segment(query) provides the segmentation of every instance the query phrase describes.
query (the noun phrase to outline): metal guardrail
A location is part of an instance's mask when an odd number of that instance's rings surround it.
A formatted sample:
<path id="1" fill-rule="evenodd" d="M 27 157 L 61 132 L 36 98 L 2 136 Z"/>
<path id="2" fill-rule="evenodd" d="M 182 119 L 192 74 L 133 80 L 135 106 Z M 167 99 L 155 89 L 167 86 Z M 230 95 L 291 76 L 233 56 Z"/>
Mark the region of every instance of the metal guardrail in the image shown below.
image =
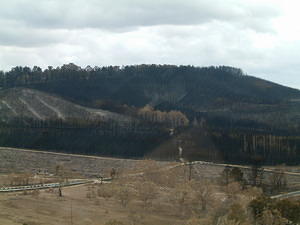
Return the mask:
<path id="1" fill-rule="evenodd" d="M 59 183 L 40 184 L 39 184 L 23 186 L 5 187 L 1 187 L 0 189 L 0 193 L 3 192 L 13 192 L 31 190 L 45 189 L 52 188 L 56 188 L 70 186 L 78 185 L 83 184 L 89 183 L 92 181 L 88 180 L 82 180 L 78 181 L 74 181 Z"/>
<path id="2" fill-rule="evenodd" d="M 300 191 L 295 191 L 293 192 L 285 193 L 273 196 L 271 196 L 271 199 L 283 199 L 292 197 L 296 197 L 300 196 Z"/>
<path id="3" fill-rule="evenodd" d="M 0 193 L 14 192 L 30 190 L 46 189 L 53 188 L 65 187 L 78 185 L 91 183 L 95 181 L 91 180 L 76 180 L 72 181 L 59 183 L 57 183 L 39 184 L 23 186 L 4 187 L 0 187 Z M 112 180 L 113 179 L 109 177 L 107 178 L 103 178 L 101 179 L 101 183 L 104 182 L 108 182 Z"/>

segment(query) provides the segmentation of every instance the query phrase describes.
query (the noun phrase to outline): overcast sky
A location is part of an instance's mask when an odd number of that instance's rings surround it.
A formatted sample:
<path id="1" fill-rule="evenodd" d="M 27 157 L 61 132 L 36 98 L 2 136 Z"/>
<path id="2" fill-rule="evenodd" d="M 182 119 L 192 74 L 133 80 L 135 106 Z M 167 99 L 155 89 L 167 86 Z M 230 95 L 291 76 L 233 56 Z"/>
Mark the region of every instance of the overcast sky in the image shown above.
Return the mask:
<path id="1" fill-rule="evenodd" d="M 71 62 L 84 67 L 88 65 L 93 66 L 139 64 L 184 64 L 200 66 L 219 65 L 227 65 L 242 68 L 246 73 L 300 89 L 300 2 L 296 0 L 8 0 L 0 0 L 0 70 L 7 70 L 16 65 L 29 66 L 37 65 L 44 68 L 49 65 L 56 66 Z"/>

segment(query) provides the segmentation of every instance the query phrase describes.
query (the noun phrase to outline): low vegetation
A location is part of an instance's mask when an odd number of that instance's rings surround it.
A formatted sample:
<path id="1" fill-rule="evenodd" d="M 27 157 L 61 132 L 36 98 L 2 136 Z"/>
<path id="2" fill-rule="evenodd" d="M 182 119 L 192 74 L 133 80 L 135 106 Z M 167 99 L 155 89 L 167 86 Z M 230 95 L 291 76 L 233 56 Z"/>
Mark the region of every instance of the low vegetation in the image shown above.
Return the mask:
<path id="1" fill-rule="evenodd" d="M 252 174 L 258 174 L 259 168 L 247 170 L 225 167 L 221 172 L 214 176 L 206 174 L 206 170 L 198 171 L 194 165 L 190 176 L 189 166 L 177 167 L 170 169 L 164 169 L 159 162 L 151 161 L 140 161 L 135 167 L 121 173 L 115 173 L 114 178 L 111 183 L 102 184 L 101 182 L 76 187 L 64 188 L 60 190 L 31 191 L 15 194 L 0 194 L 0 201 L 1 210 L 0 215 L 0 222 L 10 225 L 21 224 L 63 224 L 110 225 L 195 225 L 284 225 L 299 223 L 300 202 L 296 200 L 277 200 L 266 197 L 271 194 L 265 187 L 268 183 L 273 184 L 273 188 L 278 192 L 278 184 L 285 182 L 284 175 L 275 182 L 272 175 L 263 178 L 263 182 L 253 182 L 259 177 Z M 57 167 L 57 176 L 64 174 L 63 168 Z M 51 214 L 52 220 L 47 216 Z M 286 190 L 287 186 L 280 190 Z"/>

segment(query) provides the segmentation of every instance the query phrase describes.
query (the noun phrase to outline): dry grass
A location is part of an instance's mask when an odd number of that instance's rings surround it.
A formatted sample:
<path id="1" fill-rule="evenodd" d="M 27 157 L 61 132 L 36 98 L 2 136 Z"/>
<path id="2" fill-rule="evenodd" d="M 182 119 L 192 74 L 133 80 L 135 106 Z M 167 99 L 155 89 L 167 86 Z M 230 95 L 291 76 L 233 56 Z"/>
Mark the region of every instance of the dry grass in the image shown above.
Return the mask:
<path id="1" fill-rule="evenodd" d="M 85 225 L 103 225 L 110 222 L 122 221 L 126 225 L 182 225 L 186 224 L 188 220 L 196 214 L 204 220 L 217 208 L 220 206 L 226 194 L 218 185 L 205 178 L 194 173 L 192 181 L 188 181 L 186 171 L 183 167 L 166 171 L 162 171 L 159 163 L 151 161 L 145 161 L 135 167 L 136 172 L 140 172 L 143 167 L 145 170 L 145 174 L 127 178 L 120 176 L 115 179 L 111 184 L 102 184 L 84 185 L 66 188 L 62 189 L 63 197 L 58 197 L 58 190 L 49 190 L 4 194 L 0 194 L 0 224 L 14 225 L 19 224 L 36 225 L 34 224 L 44 225 L 58 225 L 76 224 Z M 133 169 L 130 173 L 134 173 Z"/>
<path id="2" fill-rule="evenodd" d="M 123 225 L 199 225 L 212 224 L 213 219 L 217 217 L 226 224 L 231 224 L 226 213 L 239 209 L 245 208 L 249 201 L 261 194 L 260 190 L 253 188 L 244 190 L 236 183 L 229 184 L 226 188 L 221 186 L 218 181 L 223 168 L 209 165 L 195 165 L 192 170 L 192 180 L 189 182 L 189 167 L 180 167 L 169 170 L 162 170 L 165 166 L 173 163 L 160 162 L 145 160 L 140 161 L 103 158 L 94 158 L 19 151 L 0 150 L 0 156 L 6 156 L 0 159 L 2 173 L 7 172 L 0 177 L 0 185 L 11 183 L 17 177 L 28 179 L 30 183 L 51 179 L 46 176 L 37 176 L 35 179 L 30 171 L 35 171 L 42 168 L 54 173 L 58 165 L 73 176 L 92 176 L 100 173 L 109 175 L 111 168 L 115 168 L 117 172 L 116 177 L 111 184 L 103 184 L 83 185 L 65 188 L 62 191 L 63 197 L 58 197 L 58 190 L 47 190 L 0 194 L 0 224 L 7 225 L 103 225 Z M 10 174 L 11 170 L 18 171 L 25 170 L 27 173 Z M 6 165 L 10 166 L 10 170 L 2 170 Z M 125 176 L 129 174 L 135 174 L 135 176 Z"/>
<path id="3" fill-rule="evenodd" d="M 71 173 L 87 177 L 100 175 L 104 176 L 108 176 L 112 168 L 116 169 L 117 173 L 121 173 L 124 171 L 131 170 L 137 167 L 143 161 L 139 160 L 122 159 L 103 157 L 94 157 L 77 155 L 67 154 L 61 154 L 48 152 L 38 151 L 29 151 L 10 148 L 0 148 L 0 173 L 26 173 L 33 174 L 40 170 L 47 171 L 50 173 L 54 174 L 57 166 L 62 166 L 63 168 Z M 160 165 L 165 165 L 170 164 L 169 162 L 159 162 Z"/>
<path id="4" fill-rule="evenodd" d="M 109 184 L 103 186 L 106 191 L 111 190 L 111 195 L 107 194 L 103 195 L 101 191 L 103 187 L 95 186 L 81 186 L 63 189 L 63 197 L 59 198 L 56 191 L 52 193 L 48 191 L 41 191 L 37 194 L 31 193 L 4 194 L 0 195 L 0 224 L 12 225 L 23 224 L 34 225 L 32 224 L 59 225 L 71 224 L 71 213 L 73 216 L 73 224 L 79 224 L 100 225 L 114 219 L 122 221 L 127 224 L 131 224 L 135 221 L 143 222 L 143 224 L 160 224 L 164 225 L 168 224 L 173 225 L 178 224 L 182 224 L 183 220 L 171 212 L 165 207 L 157 202 L 150 206 L 145 208 L 142 201 L 134 196 L 129 197 L 133 200 L 124 205 L 120 200 L 125 198 L 120 196 L 116 187 Z"/>

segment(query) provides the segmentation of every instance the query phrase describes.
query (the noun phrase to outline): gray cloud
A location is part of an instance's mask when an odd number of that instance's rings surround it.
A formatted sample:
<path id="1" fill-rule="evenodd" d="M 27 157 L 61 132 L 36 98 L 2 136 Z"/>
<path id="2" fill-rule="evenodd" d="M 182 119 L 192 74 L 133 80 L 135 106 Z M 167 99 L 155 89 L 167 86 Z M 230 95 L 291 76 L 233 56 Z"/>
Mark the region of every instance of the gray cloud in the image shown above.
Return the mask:
<path id="1" fill-rule="evenodd" d="M 66 38 L 73 34 L 71 30 L 81 32 L 88 28 L 112 32 L 130 32 L 142 27 L 146 27 L 168 25 L 182 26 L 205 25 L 220 21 L 224 23 L 230 24 L 238 29 L 250 29 L 259 32 L 268 32 L 272 31 L 270 23 L 274 17 L 278 16 L 278 10 L 273 6 L 261 4 L 250 4 L 245 1 L 241 3 L 237 0 L 213 0 L 209 1 L 203 0 L 163 0 L 159 1 L 141 0 L 63 0 L 11 0 L 1 4 L 0 13 L 0 45 L 4 45 L 26 47 L 33 47 L 66 42 Z"/>
<path id="2" fill-rule="evenodd" d="M 47 28 L 77 29 L 86 27 L 113 30 L 117 31 L 132 27 L 162 25 L 193 25 L 207 23 L 216 20 L 231 22 L 244 27 L 261 31 L 269 30 L 269 20 L 278 14 L 278 10 L 270 5 L 258 4 L 240 3 L 236 1 L 213 0 L 209 1 L 203 0 L 188 0 L 184 1 L 178 0 L 162 0 L 158 1 L 146 0 L 99 0 L 66 0 L 62 1 L 58 0 L 29 1 L 23 0 L 11 0 L 6 3 L 2 3 L 0 14 L 7 19 L 18 21 L 29 26 Z"/>
<path id="3" fill-rule="evenodd" d="M 0 14 L 0 68 L 7 70 L 16 65 L 58 66 L 71 61 L 81 66 L 92 65 L 121 65 L 146 63 L 169 64 L 191 64 L 199 66 L 220 65 L 229 65 L 242 68 L 248 73 L 295 87 L 300 88 L 300 80 L 298 76 L 299 67 L 297 60 L 300 56 L 300 45 L 299 41 L 284 42 L 274 27 L 273 22 L 283 13 L 278 5 L 252 0 L 162 0 L 158 1 L 142 0 L 12 0 L 1 3 Z"/>
<path id="4" fill-rule="evenodd" d="M 54 44 L 59 43 L 66 38 L 66 31 L 60 30 L 52 30 L 41 28 L 38 29 L 20 25 L 14 22 L 10 21 L 0 20 L 0 45 L 7 46 L 13 46 L 32 47 L 36 47 L 46 45 L 50 45 Z"/>

